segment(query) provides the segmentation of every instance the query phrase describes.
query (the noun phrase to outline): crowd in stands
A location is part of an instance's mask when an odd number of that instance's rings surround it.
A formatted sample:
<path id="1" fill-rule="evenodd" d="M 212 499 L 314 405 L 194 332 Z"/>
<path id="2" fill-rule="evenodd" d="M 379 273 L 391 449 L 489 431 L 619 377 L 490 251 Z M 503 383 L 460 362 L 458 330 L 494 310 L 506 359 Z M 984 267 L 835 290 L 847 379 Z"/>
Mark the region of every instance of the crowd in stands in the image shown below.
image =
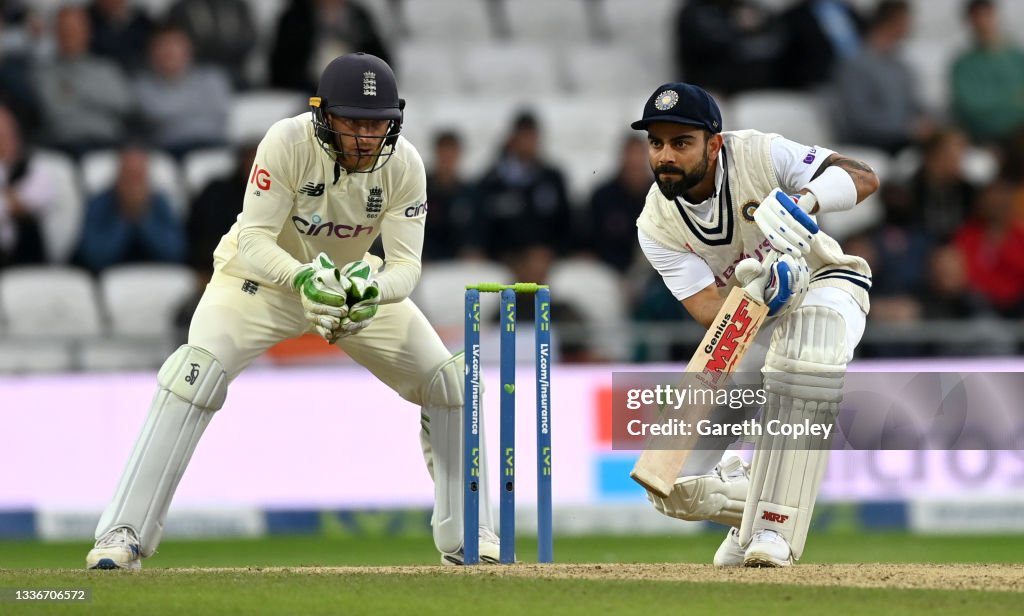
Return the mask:
<path id="1" fill-rule="evenodd" d="M 46 11 L 27 1 L 0 2 L 0 268 L 53 261 L 42 229 L 59 196 L 37 162 L 36 152 L 60 152 L 79 165 L 90 153 L 117 151 L 117 170 L 110 185 L 85 195 L 80 227 L 67 261 L 97 274 L 114 265 L 137 262 L 181 263 L 194 268 L 201 283 L 210 277 L 212 250 L 239 212 L 255 144 L 231 138 L 228 117 L 239 93 L 270 89 L 312 94 L 320 69 L 334 56 L 359 49 L 393 61 L 402 79 L 402 45 L 416 30 L 408 18 L 411 2 L 429 4 L 432 0 L 283 0 L 269 28 L 261 29 L 257 2 L 242 0 L 166 0 L 158 12 L 131 0 L 48 2 Z M 948 98 L 937 106 L 922 99 L 922 77 L 901 53 L 925 2 L 820 0 L 678 0 L 663 35 L 675 45 L 666 49 L 668 74 L 651 75 L 651 85 L 677 79 L 698 83 L 719 96 L 725 108 L 744 93 L 785 90 L 826 102 L 832 141 L 819 144 L 843 151 L 844 144 L 906 162 L 904 172 L 888 174 L 879 195 L 881 214 L 868 225 L 840 235 L 847 250 L 869 259 L 874 275 L 871 321 L 912 324 L 928 318 L 1024 318 L 1024 98 L 1024 50 L 1006 29 L 1000 13 L 1024 9 L 994 0 L 964 0 L 958 20 L 970 44 L 960 48 L 943 77 Z M 502 263 L 522 278 L 544 282 L 553 265 L 568 258 L 595 261 L 618 277 L 630 313 L 636 322 L 676 321 L 687 317 L 637 252 L 634 225 L 652 181 L 644 136 L 621 129 L 610 153 L 615 169 L 597 171 L 583 191 L 574 189 L 565 170 L 575 151 L 546 146 L 557 124 L 543 108 L 522 107 L 482 128 L 471 122 L 441 126 L 416 143 L 428 164 L 428 219 L 423 261 L 484 260 Z M 190 153 L 231 147 L 236 164 L 188 196 L 183 215 L 151 179 L 150 156 L 168 156 L 180 164 Z M 616 22 L 600 12 L 628 0 L 571 0 L 582 5 L 590 44 L 616 36 Z M 514 38 L 517 0 L 465 0 L 483 5 L 491 25 L 484 37 Z M 466 140 L 482 129 L 497 135 L 487 159 L 466 165 Z M 866 355 L 926 354 L 950 351 L 938 345 L 868 344 Z M 981 182 L 966 171 L 968 151 L 981 151 L 996 162 L 996 170 Z M 587 100 L 579 100 L 573 122 L 587 115 Z M 650 90 L 622 93 L 642 102 Z M 602 359 L 584 349 L 572 355 L 581 359 Z M 672 354 L 685 357 L 685 345 Z"/>

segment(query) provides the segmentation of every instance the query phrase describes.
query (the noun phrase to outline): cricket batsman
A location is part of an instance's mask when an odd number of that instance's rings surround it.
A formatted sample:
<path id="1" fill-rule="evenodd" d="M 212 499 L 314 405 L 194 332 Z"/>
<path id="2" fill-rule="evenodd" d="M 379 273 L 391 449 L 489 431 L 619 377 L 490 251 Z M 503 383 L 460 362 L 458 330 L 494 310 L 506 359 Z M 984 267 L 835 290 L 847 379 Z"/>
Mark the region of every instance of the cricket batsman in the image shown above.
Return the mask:
<path id="1" fill-rule="evenodd" d="M 391 67 L 377 56 L 355 52 L 335 59 L 324 69 L 308 113 L 274 123 L 258 147 L 241 214 L 214 252 L 214 272 L 191 322 L 187 343 L 170 355 L 157 374 L 158 389 L 113 498 L 97 524 L 95 546 L 85 559 L 88 569 L 137 569 L 158 547 L 173 494 L 207 425 L 224 403 L 231 383 L 255 358 L 280 341 L 313 331 L 345 352 L 403 398 L 421 407 L 421 442 L 426 464 L 436 486 L 432 534 L 443 564 L 462 564 L 462 419 L 464 363 L 461 353 L 452 357 L 422 313 L 408 297 L 420 278 L 424 224 L 427 210 L 424 166 L 416 148 L 401 135 L 404 108 Z M 482 562 L 498 562 L 499 550 L 486 491 L 483 487 L 479 548 Z M 380 235 L 387 260 L 369 256 L 366 251 Z"/>
<path id="2" fill-rule="evenodd" d="M 807 146 L 774 134 L 748 130 L 725 131 L 717 102 L 703 89 L 687 83 L 666 83 L 648 98 L 641 117 L 631 128 L 647 131 L 650 163 L 656 179 L 637 222 L 639 245 L 664 282 L 693 318 L 706 327 L 713 321 L 731 287 L 740 286 L 769 307 L 769 316 L 736 372 L 756 373 L 768 396 L 762 412 L 762 426 L 772 420 L 831 422 L 837 413 L 845 370 L 862 335 L 869 306 L 870 270 L 863 258 L 844 254 L 835 240 L 819 230 L 813 215 L 848 210 L 878 189 L 878 179 L 869 166 L 821 146 Z M 789 566 L 802 555 L 815 501 L 827 460 L 828 443 L 812 442 L 795 449 L 768 435 L 758 437 L 750 465 L 733 455 L 722 455 L 734 438 L 712 439 L 688 456 L 668 498 L 648 493 L 657 511 L 684 520 L 712 520 L 732 527 L 712 561 L 718 566 Z"/>

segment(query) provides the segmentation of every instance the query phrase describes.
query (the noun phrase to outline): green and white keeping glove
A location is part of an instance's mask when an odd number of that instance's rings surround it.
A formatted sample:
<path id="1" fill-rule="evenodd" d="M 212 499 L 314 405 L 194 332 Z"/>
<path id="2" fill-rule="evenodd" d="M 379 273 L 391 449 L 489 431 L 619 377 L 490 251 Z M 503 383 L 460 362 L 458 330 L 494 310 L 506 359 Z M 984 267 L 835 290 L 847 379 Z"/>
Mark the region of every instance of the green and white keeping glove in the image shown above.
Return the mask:
<path id="1" fill-rule="evenodd" d="M 312 323 L 316 332 L 331 344 L 340 336 L 342 319 L 348 319 L 349 309 L 347 304 L 350 282 L 342 276 L 330 258 L 324 253 L 320 253 L 312 263 L 306 264 L 297 269 L 292 282 L 293 288 L 299 293 L 306 318 Z"/>
<path id="2" fill-rule="evenodd" d="M 349 323 L 342 322 L 343 330 L 353 333 L 367 327 L 376 314 L 378 309 L 380 298 L 380 291 L 376 281 L 372 276 L 372 266 L 364 260 L 359 260 L 348 264 L 341 269 L 341 276 L 349 281 L 347 304 L 349 308 L 348 319 Z"/>

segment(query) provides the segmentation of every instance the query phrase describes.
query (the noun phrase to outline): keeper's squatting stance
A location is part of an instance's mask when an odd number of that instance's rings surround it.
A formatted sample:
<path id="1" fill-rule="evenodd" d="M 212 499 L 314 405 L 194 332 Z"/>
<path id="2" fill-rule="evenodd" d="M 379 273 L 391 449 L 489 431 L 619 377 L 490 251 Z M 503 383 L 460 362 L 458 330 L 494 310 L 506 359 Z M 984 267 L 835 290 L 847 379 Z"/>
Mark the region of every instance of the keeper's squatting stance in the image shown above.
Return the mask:
<path id="1" fill-rule="evenodd" d="M 406 400 L 422 407 L 420 437 L 426 464 L 436 486 L 432 536 L 445 564 L 462 563 L 462 415 L 464 362 L 461 354 L 451 356 L 420 310 L 407 298 L 419 280 L 426 208 L 426 182 L 423 164 L 416 148 L 401 135 L 404 106 L 393 72 L 383 60 L 369 54 L 355 53 L 337 57 L 324 70 L 309 112 L 273 124 L 258 149 L 240 216 L 214 252 L 215 272 L 194 314 L 187 341 L 166 360 L 158 374 L 158 390 L 113 498 L 97 524 L 95 546 L 86 557 L 88 569 L 136 569 L 157 550 L 172 497 L 207 424 L 224 403 L 230 383 L 257 357 L 280 341 L 314 331 L 341 349 Z M 500 551 L 484 486 L 479 548 L 482 561 L 497 562 Z M 366 254 L 376 237 L 381 236 L 387 261 Z"/>

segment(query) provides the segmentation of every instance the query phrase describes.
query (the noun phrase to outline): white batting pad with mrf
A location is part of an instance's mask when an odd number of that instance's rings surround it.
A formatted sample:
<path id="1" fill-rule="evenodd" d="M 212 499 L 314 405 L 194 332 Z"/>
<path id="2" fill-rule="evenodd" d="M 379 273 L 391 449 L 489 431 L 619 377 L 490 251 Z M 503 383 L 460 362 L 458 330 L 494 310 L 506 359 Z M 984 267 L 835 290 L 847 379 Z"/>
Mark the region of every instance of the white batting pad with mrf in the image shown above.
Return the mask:
<path id="1" fill-rule="evenodd" d="M 838 411 L 847 363 L 846 330 L 842 316 L 834 310 L 819 306 L 804 306 L 785 316 L 773 333 L 763 372 L 767 403 L 764 408 L 761 423 L 764 428 L 772 421 L 795 425 L 807 422 L 819 425 L 833 424 Z M 812 434 L 799 438 L 766 429 L 757 440 L 750 470 L 749 488 L 741 526 L 740 541 L 744 546 L 759 529 L 779 532 L 788 542 L 794 559 L 799 559 L 803 551 L 814 505 L 829 455 L 830 445 L 826 436 Z"/>

